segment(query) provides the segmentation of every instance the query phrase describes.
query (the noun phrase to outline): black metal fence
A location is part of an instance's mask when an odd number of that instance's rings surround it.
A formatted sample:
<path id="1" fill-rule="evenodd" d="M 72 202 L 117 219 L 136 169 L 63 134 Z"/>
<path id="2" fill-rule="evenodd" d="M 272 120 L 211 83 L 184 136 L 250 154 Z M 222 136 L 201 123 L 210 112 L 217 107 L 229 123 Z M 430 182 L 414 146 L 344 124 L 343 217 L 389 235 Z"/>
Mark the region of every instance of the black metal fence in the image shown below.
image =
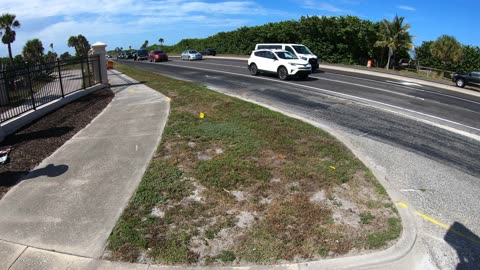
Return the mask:
<path id="1" fill-rule="evenodd" d="M 40 64 L 27 64 L 18 66 L 7 66 L 0 69 L 0 123 L 24 113 L 33 110 L 42 105 L 59 98 L 63 98 L 67 95 L 94 85 L 96 76 L 100 81 L 101 73 L 95 76 L 94 72 L 101 72 L 100 66 L 99 55 L 95 55 L 65 60 L 59 60 L 52 62 Z"/>

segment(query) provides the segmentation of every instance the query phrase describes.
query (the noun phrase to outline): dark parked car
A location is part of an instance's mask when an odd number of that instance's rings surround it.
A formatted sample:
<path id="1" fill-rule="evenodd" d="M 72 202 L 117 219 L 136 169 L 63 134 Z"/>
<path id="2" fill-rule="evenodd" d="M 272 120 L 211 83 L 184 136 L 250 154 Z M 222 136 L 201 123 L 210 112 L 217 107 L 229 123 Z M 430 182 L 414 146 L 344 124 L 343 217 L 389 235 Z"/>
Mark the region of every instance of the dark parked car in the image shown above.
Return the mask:
<path id="1" fill-rule="evenodd" d="M 132 59 L 133 58 L 133 54 L 131 52 L 127 52 L 125 55 L 125 59 Z"/>
<path id="2" fill-rule="evenodd" d="M 168 61 L 168 55 L 164 52 L 160 50 L 150 51 L 149 58 L 150 62 L 167 61 Z"/>
<path id="3" fill-rule="evenodd" d="M 473 71 L 467 74 L 456 74 L 452 77 L 452 81 L 456 83 L 457 86 L 463 88 L 465 85 L 480 86 L 480 71 Z"/>
<path id="4" fill-rule="evenodd" d="M 147 60 L 148 58 L 148 53 L 146 49 L 139 49 L 136 53 L 136 58 L 133 58 L 137 61 L 143 60 Z"/>
<path id="5" fill-rule="evenodd" d="M 207 48 L 200 53 L 203 55 L 210 55 L 215 56 L 217 53 L 215 49 L 209 48 Z"/>

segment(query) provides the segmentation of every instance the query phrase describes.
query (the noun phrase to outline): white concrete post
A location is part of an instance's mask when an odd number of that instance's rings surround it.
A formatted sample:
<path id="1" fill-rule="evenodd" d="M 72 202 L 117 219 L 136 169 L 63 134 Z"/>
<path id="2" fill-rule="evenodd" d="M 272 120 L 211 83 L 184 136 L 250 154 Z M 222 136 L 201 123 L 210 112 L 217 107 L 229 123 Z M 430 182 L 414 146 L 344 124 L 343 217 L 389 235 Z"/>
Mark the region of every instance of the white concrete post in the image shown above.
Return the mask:
<path id="1" fill-rule="evenodd" d="M 108 83 L 108 79 L 107 72 L 105 54 L 106 56 L 106 46 L 108 45 L 100 42 L 97 42 L 91 46 L 91 50 L 92 54 L 97 55 L 99 55 L 99 60 L 100 62 L 98 66 L 98 64 L 94 64 L 93 66 L 94 72 L 95 83 L 100 83 L 106 84 Z"/>

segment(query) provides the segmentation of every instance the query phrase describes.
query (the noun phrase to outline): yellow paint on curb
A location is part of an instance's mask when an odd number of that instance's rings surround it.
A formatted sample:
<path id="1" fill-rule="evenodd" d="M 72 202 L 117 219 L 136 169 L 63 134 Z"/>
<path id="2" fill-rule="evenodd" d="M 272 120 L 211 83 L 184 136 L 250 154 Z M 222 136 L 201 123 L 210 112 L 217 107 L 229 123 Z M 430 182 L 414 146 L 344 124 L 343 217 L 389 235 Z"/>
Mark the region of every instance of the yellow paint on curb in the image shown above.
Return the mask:
<path id="1" fill-rule="evenodd" d="M 131 89 L 126 92 L 130 93 L 135 93 L 138 91 Z"/>
<path id="2" fill-rule="evenodd" d="M 399 202 L 396 204 L 406 209 L 408 209 L 409 208 L 407 204 L 406 206 L 406 204 L 402 202 Z"/>

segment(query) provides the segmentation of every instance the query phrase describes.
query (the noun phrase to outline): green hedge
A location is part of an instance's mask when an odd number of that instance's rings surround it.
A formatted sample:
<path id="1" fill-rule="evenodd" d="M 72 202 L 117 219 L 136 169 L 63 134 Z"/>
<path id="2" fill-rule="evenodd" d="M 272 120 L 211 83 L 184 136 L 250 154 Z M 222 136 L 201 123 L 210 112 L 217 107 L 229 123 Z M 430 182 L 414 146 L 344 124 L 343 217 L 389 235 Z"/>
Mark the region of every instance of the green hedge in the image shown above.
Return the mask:
<path id="1" fill-rule="evenodd" d="M 249 55 L 257 43 L 298 43 L 303 44 L 310 48 L 323 62 L 366 65 L 368 59 L 375 59 L 375 63 L 386 62 L 386 57 L 381 54 L 387 52 L 373 46 L 377 40 L 380 24 L 367 20 L 363 20 L 355 16 L 325 17 L 311 16 L 313 17 L 301 17 L 299 21 L 291 20 L 250 27 L 244 27 L 228 32 L 221 32 L 207 38 L 199 39 L 184 39 L 172 46 L 163 46 L 163 49 L 170 53 L 179 53 L 188 48 L 199 50 L 206 48 L 215 48 L 219 54 L 230 54 Z M 408 52 L 401 52 L 398 54 L 408 58 Z M 156 48 L 156 44 L 148 48 Z"/>

